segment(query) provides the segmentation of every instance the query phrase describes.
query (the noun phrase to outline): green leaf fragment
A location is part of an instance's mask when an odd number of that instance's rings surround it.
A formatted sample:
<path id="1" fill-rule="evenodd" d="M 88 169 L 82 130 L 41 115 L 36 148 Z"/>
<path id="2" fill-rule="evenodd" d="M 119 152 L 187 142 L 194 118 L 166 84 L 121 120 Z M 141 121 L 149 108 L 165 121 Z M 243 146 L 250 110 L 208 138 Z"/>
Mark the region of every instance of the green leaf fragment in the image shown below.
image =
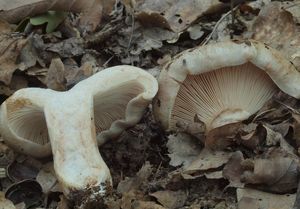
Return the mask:
<path id="1" fill-rule="evenodd" d="M 50 11 L 47 12 L 47 13 L 30 18 L 30 22 L 31 24 L 36 26 L 39 25 L 47 24 L 46 29 L 46 33 L 50 33 L 54 31 L 62 21 L 66 18 L 67 14 L 66 12 Z"/>

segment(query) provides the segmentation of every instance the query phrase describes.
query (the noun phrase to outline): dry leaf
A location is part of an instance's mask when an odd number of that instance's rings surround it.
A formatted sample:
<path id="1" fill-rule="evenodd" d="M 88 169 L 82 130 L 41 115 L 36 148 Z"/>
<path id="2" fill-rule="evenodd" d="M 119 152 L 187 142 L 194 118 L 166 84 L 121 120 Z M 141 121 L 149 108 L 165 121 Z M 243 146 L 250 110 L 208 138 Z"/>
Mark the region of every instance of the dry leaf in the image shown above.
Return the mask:
<path id="1" fill-rule="evenodd" d="M 220 151 L 212 151 L 208 149 L 203 149 L 196 159 L 183 169 L 182 174 L 183 178 L 187 179 L 191 179 L 199 177 L 204 175 L 205 174 L 209 174 L 213 172 L 221 170 L 221 167 L 226 163 L 227 163 L 231 155 L 231 153 Z"/>
<path id="2" fill-rule="evenodd" d="M 69 209 L 68 200 L 64 197 L 66 196 L 61 195 L 60 197 L 60 201 L 58 202 L 57 209 Z"/>
<path id="3" fill-rule="evenodd" d="M 241 175 L 243 174 L 244 170 L 244 169 L 241 164 L 244 159 L 242 152 L 238 151 L 234 152 L 225 166 L 223 170 L 223 175 L 225 179 L 229 180 L 230 184 L 226 187 L 235 187 L 239 188 L 244 186 L 244 183 L 241 182 Z"/>
<path id="4" fill-rule="evenodd" d="M 18 69 L 19 65 L 17 62 L 19 56 L 22 49 L 25 45 L 27 41 L 28 40 L 21 38 L 23 37 L 15 37 L 8 35 L 2 35 L 4 34 L 0 35 L 0 81 L 1 81 L 7 85 L 9 85 L 11 81 L 12 76 L 16 69 Z"/>
<path id="5" fill-rule="evenodd" d="M 266 131 L 266 137 L 265 142 L 267 146 L 277 146 L 275 145 L 280 144 L 281 148 L 287 152 L 288 153 L 295 156 L 296 158 L 295 152 L 296 154 L 296 150 L 289 144 L 286 141 L 283 137 L 279 132 L 274 131 L 267 126 L 268 125 L 263 125 L 263 127 Z"/>
<path id="6" fill-rule="evenodd" d="M 43 193 L 48 194 L 51 192 L 57 192 L 56 187 L 57 189 L 58 183 L 58 181 L 55 175 L 53 164 L 52 161 L 51 163 L 45 164 L 39 172 L 36 178 L 36 181 L 41 185 L 43 192 Z"/>
<path id="7" fill-rule="evenodd" d="M 0 20 L 0 34 L 6 34 L 4 33 L 8 34 L 12 32 L 13 30 L 12 26 L 10 24 L 5 21 L 1 19 Z"/>
<path id="8" fill-rule="evenodd" d="M 292 155 L 288 155 L 285 151 L 278 149 L 271 149 L 270 151 L 260 158 L 257 158 L 252 161 L 253 167 L 248 167 L 241 176 L 241 181 L 247 184 L 256 184 L 261 189 L 266 191 L 270 191 L 280 193 L 288 192 L 292 191 L 297 188 L 298 176 L 298 158 L 296 158 Z M 249 164 L 250 158 L 241 163 L 244 164 L 246 161 L 248 166 Z"/>
<path id="9" fill-rule="evenodd" d="M 57 58 L 52 60 L 48 70 L 48 73 L 46 77 L 46 81 L 47 87 L 54 90 L 61 91 L 66 90 L 66 86 L 65 85 L 66 83 L 64 75 L 64 65 L 61 60 L 60 58 Z"/>
<path id="10" fill-rule="evenodd" d="M 198 0 L 194 1 L 172 0 L 155 0 L 157 1 L 149 0 L 138 0 L 134 2 L 133 7 L 135 11 L 137 17 L 140 22 L 145 25 L 150 26 L 155 26 L 170 29 L 177 33 L 184 30 L 198 18 L 206 14 L 216 10 L 221 7 L 222 3 L 217 0 Z"/>
<path id="11" fill-rule="evenodd" d="M 291 209 L 293 206 L 295 199 L 296 198 L 294 194 L 290 194 L 282 195 L 274 194 L 263 192 L 257 190 L 249 189 L 243 188 L 245 189 L 237 189 L 237 199 L 240 203 L 240 201 L 245 201 L 244 198 L 249 198 L 253 199 L 247 204 L 255 204 L 251 206 L 253 207 L 249 207 L 245 202 L 243 203 L 244 207 L 239 207 L 239 209 L 255 209 L 257 208 L 257 204 L 259 205 L 259 209 Z"/>
<path id="12" fill-rule="evenodd" d="M 222 126 L 211 130 L 207 135 L 205 141 L 205 146 L 212 149 L 218 149 L 216 150 L 224 149 L 230 145 L 235 141 L 237 140 L 236 136 L 241 129 L 246 126 L 246 125 L 240 122 L 238 123 L 234 123 Z"/>
<path id="13" fill-rule="evenodd" d="M 13 203 L 9 200 L 5 198 L 5 194 L 2 192 L 0 192 L 0 208 L 3 209 L 16 209 Z"/>
<path id="14" fill-rule="evenodd" d="M 243 197 L 239 200 L 238 205 L 238 209 L 262 209 L 259 206 L 259 201 L 260 200 L 249 197 Z"/>
<path id="15" fill-rule="evenodd" d="M 156 204 L 155 202 L 149 201 L 145 201 L 137 200 L 139 201 L 134 201 L 131 206 L 131 209 L 166 209 L 166 208 L 161 206 L 161 205 Z"/>
<path id="16" fill-rule="evenodd" d="M 299 31 L 300 33 L 300 28 L 296 26 L 293 17 L 291 13 L 283 9 L 280 2 L 273 2 L 263 7 L 253 25 L 252 31 L 254 32 L 253 38 L 260 41 L 264 42 L 269 45 L 278 50 L 291 61 L 300 69 L 300 38 Z"/>
<path id="17" fill-rule="evenodd" d="M 194 138 L 193 138 L 187 134 L 183 133 L 179 133 L 176 135 L 171 135 L 167 138 L 169 138 L 167 145 L 168 151 L 170 154 L 167 155 L 171 158 L 171 161 L 168 163 L 173 166 L 178 166 L 183 165 L 184 167 L 189 166 L 190 163 L 195 160 L 200 153 L 201 151 L 201 147 Z"/>
<path id="18" fill-rule="evenodd" d="M 118 193 L 124 194 L 130 191 L 138 189 L 138 188 L 142 183 L 146 181 L 151 174 L 152 170 L 152 168 L 149 162 L 146 162 L 136 175 L 136 176 L 131 178 L 127 178 L 119 183 L 117 189 Z"/>
<path id="19" fill-rule="evenodd" d="M 27 17 L 31 17 L 40 14 L 44 13 L 50 10 L 59 11 L 82 12 L 82 16 L 80 20 L 80 28 L 84 31 L 93 31 L 100 24 L 101 18 L 103 14 L 107 16 L 112 10 L 116 0 L 77 0 L 73 1 L 65 0 L 26 0 L 22 1 L 16 0 L 2 0 L 0 3 L 0 18 L 1 18 L 11 23 L 16 23 L 26 18 Z"/>
<path id="20" fill-rule="evenodd" d="M 79 38 L 69 38 L 57 43 L 53 43 L 45 44 L 45 50 L 56 53 L 61 56 L 59 57 L 67 58 L 71 57 L 78 56 L 82 55 L 84 52 L 83 40 Z"/>
<path id="21" fill-rule="evenodd" d="M 186 192 L 180 190 L 176 191 L 164 190 L 166 191 L 158 191 L 151 194 L 150 195 L 156 198 L 158 202 L 164 206 L 166 208 L 170 209 L 174 209 L 183 207 L 187 198 L 187 196 Z"/>

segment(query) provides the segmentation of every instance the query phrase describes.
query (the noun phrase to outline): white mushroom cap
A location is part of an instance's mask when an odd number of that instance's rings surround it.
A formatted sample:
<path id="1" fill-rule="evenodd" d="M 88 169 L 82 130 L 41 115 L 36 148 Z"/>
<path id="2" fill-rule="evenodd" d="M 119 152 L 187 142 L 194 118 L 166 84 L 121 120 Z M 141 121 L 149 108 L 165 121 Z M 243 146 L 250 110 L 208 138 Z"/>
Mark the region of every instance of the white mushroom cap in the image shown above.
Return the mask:
<path id="1" fill-rule="evenodd" d="M 300 98 L 300 75 L 296 68 L 277 51 L 262 43 L 252 40 L 248 41 L 230 41 L 197 47 L 193 49 L 187 50 L 178 55 L 163 68 L 159 78 L 159 91 L 154 103 L 154 112 L 156 118 L 166 130 L 176 130 L 179 124 L 192 125 L 196 123 L 198 119 L 206 124 L 206 131 L 231 123 L 241 121 L 246 119 L 260 109 L 265 102 L 271 97 L 276 90 L 276 85 L 284 92 L 296 98 Z"/>
<path id="2" fill-rule="evenodd" d="M 158 85 L 156 79 L 148 73 L 138 68 L 130 66 L 117 66 L 106 69 L 75 85 L 71 90 L 64 92 L 58 92 L 48 89 L 32 88 L 22 89 L 16 92 L 1 105 L 0 112 L 0 131 L 6 143 L 20 152 L 37 157 L 43 157 L 51 154 L 51 147 L 53 155 L 55 171 L 65 194 L 70 198 L 77 197 L 84 194 L 91 189 L 95 190 L 93 195 L 104 195 L 106 187 L 111 185 L 111 175 L 98 150 L 96 136 L 96 129 L 100 134 L 98 138 L 102 141 L 112 137 L 117 137 L 123 130 L 136 124 L 141 118 L 146 108 L 158 90 Z"/>

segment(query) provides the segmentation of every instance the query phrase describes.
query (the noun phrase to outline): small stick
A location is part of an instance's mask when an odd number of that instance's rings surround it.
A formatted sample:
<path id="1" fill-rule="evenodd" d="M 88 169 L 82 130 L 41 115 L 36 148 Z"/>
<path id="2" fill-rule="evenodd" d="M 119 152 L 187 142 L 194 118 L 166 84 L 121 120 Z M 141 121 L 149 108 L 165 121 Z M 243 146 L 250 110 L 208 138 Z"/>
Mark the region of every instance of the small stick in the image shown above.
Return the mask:
<path id="1" fill-rule="evenodd" d="M 206 45 L 213 35 L 222 21 L 232 13 L 239 7 L 237 6 L 235 7 L 231 10 L 224 14 L 218 21 L 214 27 L 212 31 L 207 37 L 203 43 L 200 45 Z"/>

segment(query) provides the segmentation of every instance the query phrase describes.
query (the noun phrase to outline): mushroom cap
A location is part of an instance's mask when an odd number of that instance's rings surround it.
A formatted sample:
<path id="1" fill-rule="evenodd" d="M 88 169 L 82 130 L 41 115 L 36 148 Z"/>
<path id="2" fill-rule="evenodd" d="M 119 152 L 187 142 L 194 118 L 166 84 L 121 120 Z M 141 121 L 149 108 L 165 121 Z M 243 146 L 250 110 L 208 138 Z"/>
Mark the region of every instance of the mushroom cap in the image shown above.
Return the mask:
<path id="1" fill-rule="evenodd" d="M 103 143 L 107 139 L 119 136 L 126 128 L 133 126 L 140 120 L 147 106 L 152 100 L 157 92 L 158 88 L 157 82 L 155 78 L 144 70 L 132 66 L 122 65 L 105 69 L 82 81 L 69 90 L 77 95 L 83 95 L 90 94 L 93 100 L 94 110 L 94 118 L 96 130 L 99 137 L 99 144 Z M 51 149 L 48 130 L 47 127 L 52 124 L 47 124 L 44 113 L 44 109 L 48 102 L 60 98 L 58 97 L 68 92 L 57 92 L 49 89 L 33 88 L 25 88 L 17 91 L 2 104 L 0 108 L 0 132 L 6 143 L 20 152 L 36 157 L 43 157 L 51 155 Z"/>
<path id="2" fill-rule="evenodd" d="M 246 119 L 260 109 L 265 102 L 271 97 L 278 87 L 284 92 L 296 98 L 300 98 L 300 75 L 292 63 L 286 59 L 278 52 L 265 44 L 252 40 L 244 41 L 229 41 L 198 47 L 184 51 L 176 56 L 168 63 L 163 68 L 158 80 L 159 84 L 159 90 L 154 102 L 154 112 L 156 120 L 160 122 L 164 129 L 169 130 L 176 130 L 181 124 L 192 126 L 200 121 L 206 125 L 206 131 L 231 123 L 241 121 Z"/>

